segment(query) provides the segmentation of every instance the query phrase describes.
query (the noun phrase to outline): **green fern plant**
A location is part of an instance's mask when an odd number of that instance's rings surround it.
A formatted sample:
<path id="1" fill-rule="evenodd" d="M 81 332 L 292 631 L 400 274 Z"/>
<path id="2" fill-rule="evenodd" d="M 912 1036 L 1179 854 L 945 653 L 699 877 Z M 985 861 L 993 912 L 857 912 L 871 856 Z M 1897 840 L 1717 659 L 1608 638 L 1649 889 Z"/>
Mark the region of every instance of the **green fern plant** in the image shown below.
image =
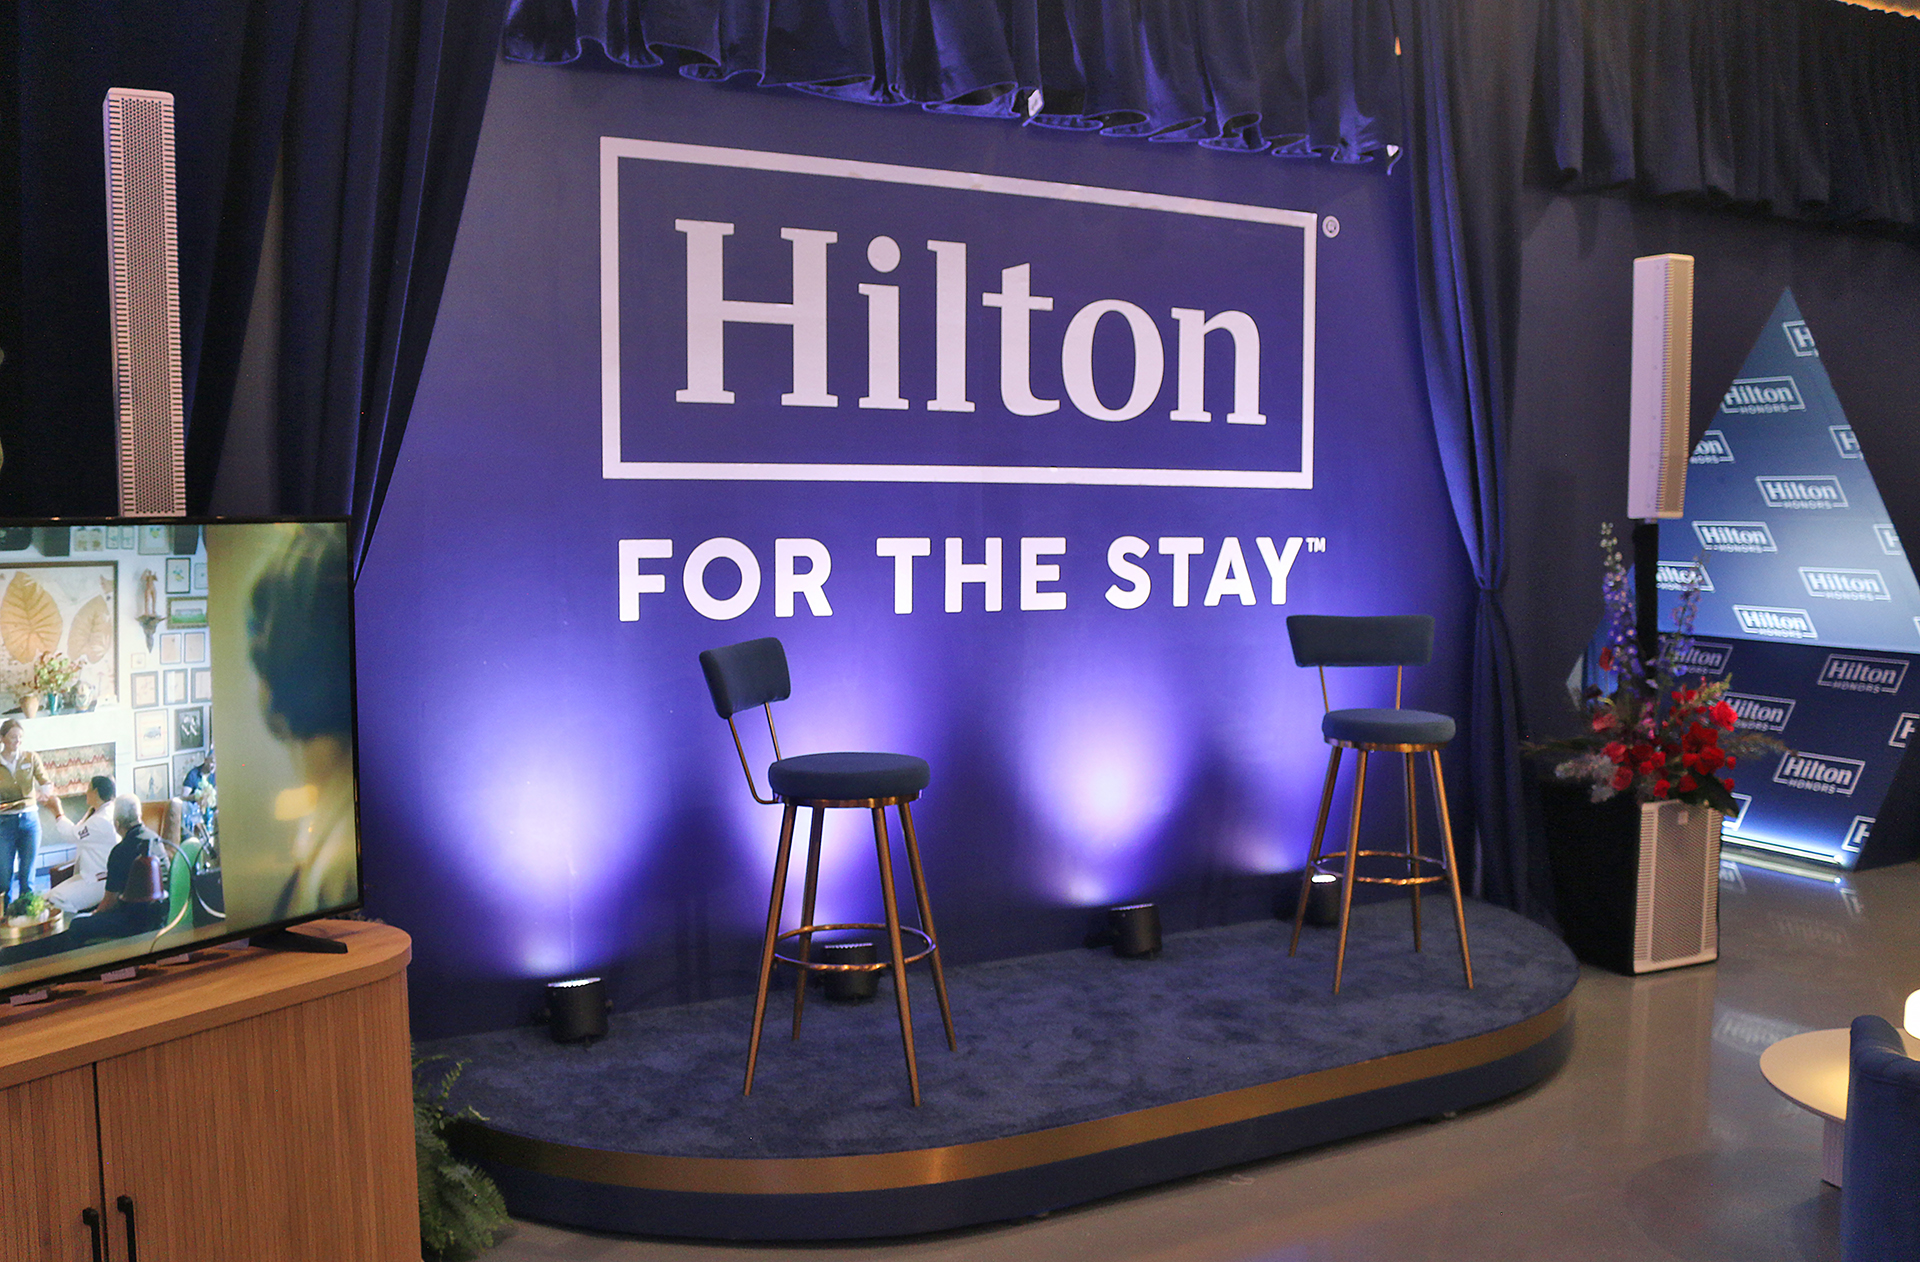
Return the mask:
<path id="1" fill-rule="evenodd" d="M 414 1110 L 421 1246 L 425 1262 L 464 1262 L 491 1247 L 510 1220 L 502 1197 L 494 1183 L 481 1171 L 455 1157 L 445 1134 L 454 1123 L 483 1121 L 484 1117 L 470 1106 L 455 1111 L 448 1108 L 449 1093 L 468 1062 L 456 1061 L 439 1074 L 422 1072 L 446 1057 L 414 1057 Z"/>

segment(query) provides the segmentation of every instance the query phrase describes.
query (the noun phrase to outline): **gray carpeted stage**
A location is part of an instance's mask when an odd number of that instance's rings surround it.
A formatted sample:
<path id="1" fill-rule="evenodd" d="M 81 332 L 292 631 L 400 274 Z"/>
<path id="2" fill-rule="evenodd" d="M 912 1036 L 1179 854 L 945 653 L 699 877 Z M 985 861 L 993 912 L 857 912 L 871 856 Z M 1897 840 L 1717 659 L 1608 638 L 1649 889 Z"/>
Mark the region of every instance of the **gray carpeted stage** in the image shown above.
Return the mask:
<path id="1" fill-rule="evenodd" d="M 468 1061 L 454 1098 L 488 1117 L 465 1141 L 500 1179 L 516 1214 L 581 1226 L 656 1234 L 775 1239 L 902 1234 L 1017 1216 L 1481 1103 L 1539 1081 L 1563 1058 L 1576 962 L 1552 934 L 1510 912 L 1467 904 L 1476 989 L 1465 989 L 1450 909 L 1427 898 L 1424 953 L 1413 953 L 1404 901 L 1355 907 L 1342 995 L 1329 994 L 1334 931 L 1308 928 L 1298 958 L 1286 958 L 1287 926 L 1273 920 L 1170 935 L 1157 960 L 1120 960 L 1105 951 L 1078 950 L 948 969 L 960 1051 L 947 1051 L 924 965 L 910 972 L 924 1106 L 910 1106 L 889 982 L 875 1001 L 845 1006 L 810 996 L 802 1039 L 790 1042 L 791 990 L 775 992 L 753 1097 L 740 1096 L 751 997 L 616 1015 L 608 1039 L 591 1047 L 554 1045 L 540 1026 L 452 1038 L 419 1049 Z"/>

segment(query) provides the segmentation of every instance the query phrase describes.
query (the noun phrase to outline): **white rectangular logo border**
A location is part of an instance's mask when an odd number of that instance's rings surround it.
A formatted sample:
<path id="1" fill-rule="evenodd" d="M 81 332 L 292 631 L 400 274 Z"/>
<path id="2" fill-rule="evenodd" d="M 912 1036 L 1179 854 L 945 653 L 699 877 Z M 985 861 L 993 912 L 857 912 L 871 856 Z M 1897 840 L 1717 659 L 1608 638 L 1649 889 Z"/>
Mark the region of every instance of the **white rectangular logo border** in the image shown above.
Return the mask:
<path id="1" fill-rule="evenodd" d="M 1313 485 L 1317 214 L 1146 192 L 828 157 L 602 136 L 600 140 L 600 203 L 602 447 L 602 479 L 802 481 L 1141 486 L 1265 489 L 1311 489 Z M 625 158 L 863 180 L 1161 211 L 1302 228 L 1303 239 L 1302 431 L 1300 468 L 1294 471 L 873 464 L 752 463 L 624 460 L 621 443 L 619 280 L 619 161 Z"/>

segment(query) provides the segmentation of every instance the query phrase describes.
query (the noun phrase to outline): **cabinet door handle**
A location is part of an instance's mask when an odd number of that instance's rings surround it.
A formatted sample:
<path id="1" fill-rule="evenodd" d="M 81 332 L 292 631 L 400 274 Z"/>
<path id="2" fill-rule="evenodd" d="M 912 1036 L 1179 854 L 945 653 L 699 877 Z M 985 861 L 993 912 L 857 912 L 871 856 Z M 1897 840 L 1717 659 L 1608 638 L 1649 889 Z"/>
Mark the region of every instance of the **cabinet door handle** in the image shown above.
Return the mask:
<path id="1" fill-rule="evenodd" d="M 104 1262 L 102 1231 L 103 1226 L 101 1216 L 95 1208 L 90 1206 L 83 1209 L 81 1217 L 90 1230 L 93 1262 Z"/>
<path id="2" fill-rule="evenodd" d="M 122 1194 L 116 1199 L 116 1208 L 124 1215 L 126 1222 L 126 1262 L 138 1262 L 135 1219 L 134 1214 L 134 1202 L 130 1196 Z"/>

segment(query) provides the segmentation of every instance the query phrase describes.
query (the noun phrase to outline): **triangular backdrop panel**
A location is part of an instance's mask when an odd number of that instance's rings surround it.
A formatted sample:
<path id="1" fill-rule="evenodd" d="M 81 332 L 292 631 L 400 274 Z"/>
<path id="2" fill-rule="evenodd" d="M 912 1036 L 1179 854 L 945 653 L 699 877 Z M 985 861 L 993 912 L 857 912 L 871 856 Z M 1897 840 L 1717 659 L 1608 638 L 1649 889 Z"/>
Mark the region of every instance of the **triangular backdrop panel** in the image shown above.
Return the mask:
<path id="1" fill-rule="evenodd" d="M 1879 495 L 1869 466 L 1822 365 L 1814 337 L 1788 290 L 1782 296 L 1691 458 L 1684 520 L 1661 523 L 1660 574 L 1665 628 L 1679 592 L 1698 565 L 1705 571 L 1689 665 L 1703 677 L 1731 679 L 1729 697 L 1745 726 L 1775 734 L 1789 750 L 1736 770 L 1736 791 L 1742 811 L 1727 823 L 1728 836 L 1746 844 L 1849 867 L 1894 861 L 1910 854 L 1913 838 L 1872 835 L 1919 715 L 1920 589 Z"/>

